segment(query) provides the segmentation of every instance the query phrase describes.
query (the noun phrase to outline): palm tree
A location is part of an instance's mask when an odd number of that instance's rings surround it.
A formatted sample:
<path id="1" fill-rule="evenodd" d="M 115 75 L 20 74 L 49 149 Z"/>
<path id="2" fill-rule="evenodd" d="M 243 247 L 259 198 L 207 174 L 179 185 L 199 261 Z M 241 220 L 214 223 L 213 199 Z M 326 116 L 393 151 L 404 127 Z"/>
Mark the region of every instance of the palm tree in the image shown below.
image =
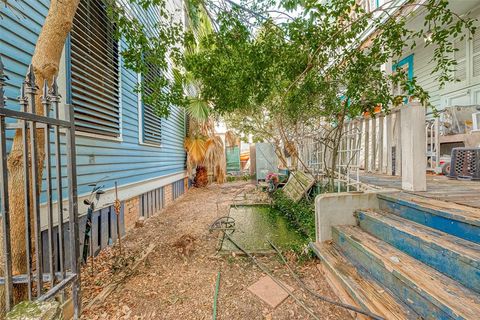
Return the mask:
<path id="1" fill-rule="evenodd" d="M 205 186 L 208 182 L 209 175 L 218 183 L 223 183 L 225 179 L 226 164 L 224 144 L 221 138 L 215 134 L 214 127 L 214 121 L 211 115 L 211 106 L 208 101 L 202 98 L 200 94 L 202 85 L 198 80 L 193 78 L 192 74 L 187 71 L 183 74 L 183 78 L 188 98 L 188 103 L 186 107 L 186 112 L 188 116 L 188 122 L 189 126 L 184 145 L 187 152 L 187 170 L 191 176 L 195 168 L 196 173 L 194 183 L 198 187 Z M 188 45 L 185 49 L 187 55 L 190 53 L 197 53 L 203 49 L 200 40 L 212 31 L 212 24 L 205 9 L 192 1 L 187 1 L 187 7 L 191 31 L 195 34 L 197 41 Z"/>
<path id="2" fill-rule="evenodd" d="M 222 139 L 214 133 L 214 122 L 210 115 L 210 108 L 207 102 L 203 101 L 197 97 L 192 99 L 186 108 L 189 124 L 189 129 L 184 143 L 187 153 L 187 169 L 190 175 L 192 174 L 194 169 L 196 169 L 196 173 L 194 181 L 195 185 L 199 187 L 205 186 L 208 182 L 208 177 L 210 174 L 217 183 L 223 183 L 225 180 L 225 170 L 226 164 L 224 146 Z"/>

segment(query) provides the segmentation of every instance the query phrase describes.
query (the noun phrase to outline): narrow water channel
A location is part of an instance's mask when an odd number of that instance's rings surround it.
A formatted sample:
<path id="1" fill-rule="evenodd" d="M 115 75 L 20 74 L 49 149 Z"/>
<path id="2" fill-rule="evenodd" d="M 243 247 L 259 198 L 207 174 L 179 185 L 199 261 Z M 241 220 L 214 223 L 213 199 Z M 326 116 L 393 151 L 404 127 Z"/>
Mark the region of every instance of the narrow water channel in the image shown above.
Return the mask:
<path id="1" fill-rule="evenodd" d="M 257 253 L 270 252 L 272 249 L 267 240 L 269 240 L 282 249 L 288 249 L 294 246 L 302 245 L 305 241 L 301 234 L 296 230 L 291 227 L 286 219 L 267 205 L 263 206 L 256 205 L 252 206 L 239 205 L 230 207 L 230 217 L 235 219 L 235 230 L 230 236 L 233 240 L 247 251 Z M 230 251 L 239 252 L 238 248 L 227 239 L 225 238 L 222 244 L 221 251 Z"/>

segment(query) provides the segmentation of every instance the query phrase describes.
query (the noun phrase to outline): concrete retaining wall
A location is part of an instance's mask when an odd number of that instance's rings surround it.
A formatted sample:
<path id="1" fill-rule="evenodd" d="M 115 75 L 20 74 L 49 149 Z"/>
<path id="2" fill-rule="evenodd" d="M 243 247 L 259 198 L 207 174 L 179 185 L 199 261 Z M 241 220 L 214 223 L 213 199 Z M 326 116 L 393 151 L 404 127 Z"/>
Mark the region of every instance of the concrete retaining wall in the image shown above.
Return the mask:
<path id="1" fill-rule="evenodd" d="M 355 210 L 368 208 L 375 209 L 379 209 L 379 203 L 377 197 L 377 193 L 382 193 L 398 191 L 399 190 L 378 190 L 362 192 L 349 192 L 322 194 L 318 195 L 315 200 L 316 237 L 316 241 L 319 242 L 327 241 L 332 239 L 331 227 L 337 225 L 355 225 L 356 221 L 353 214 Z"/>

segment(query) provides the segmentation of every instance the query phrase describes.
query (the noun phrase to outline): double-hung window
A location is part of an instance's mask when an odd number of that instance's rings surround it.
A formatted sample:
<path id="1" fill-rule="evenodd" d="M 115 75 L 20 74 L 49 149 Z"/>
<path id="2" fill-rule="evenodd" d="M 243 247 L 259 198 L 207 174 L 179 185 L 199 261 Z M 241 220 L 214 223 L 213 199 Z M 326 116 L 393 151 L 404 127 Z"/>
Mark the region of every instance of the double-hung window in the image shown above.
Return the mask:
<path id="1" fill-rule="evenodd" d="M 454 72 L 455 81 L 467 81 L 468 84 L 478 84 L 477 80 L 480 75 L 480 36 L 479 32 L 475 32 L 475 34 L 469 36 L 465 36 L 464 39 L 459 38 L 454 40 L 454 46 L 456 51 L 453 53 L 453 57 L 457 63 Z"/>
<path id="2" fill-rule="evenodd" d="M 472 69 L 473 77 L 477 77 L 480 76 L 480 32 L 477 31 L 473 36 L 471 41 L 472 45 Z"/>
<path id="3" fill-rule="evenodd" d="M 454 59 L 456 60 L 457 64 L 455 67 L 455 71 L 454 75 L 456 80 L 461 81 L 463 81 L 467 79 L 467 45 L 468 41 L 465 37 L 464 39 L 458 39 L 454 41 L 454 47 L 456 51 L 454 53 Z"/>
<path id="4" fill-rule="evenodd" d="M 109 20 L 104 0 L 81 0 L 75 16 L 70 36 L 70 58 L 69 62 L 70 78 L 69 99 L 74 107 L 75 123 L 77 130 L 112 137 L 120 136 L 119 74 L 119 53 L 118 42 L 115 38 L 115 25 Z"/>

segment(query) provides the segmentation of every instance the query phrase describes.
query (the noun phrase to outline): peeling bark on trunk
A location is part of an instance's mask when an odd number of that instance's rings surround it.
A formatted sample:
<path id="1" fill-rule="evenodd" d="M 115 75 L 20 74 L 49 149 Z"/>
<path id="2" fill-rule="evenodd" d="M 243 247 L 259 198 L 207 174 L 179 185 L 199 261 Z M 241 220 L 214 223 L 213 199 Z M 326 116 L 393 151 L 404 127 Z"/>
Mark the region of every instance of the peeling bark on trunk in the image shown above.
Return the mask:
<path id="1" fill-rule="evenodd" d="M 334 192 L 335 188 L 335 173 L 338 168 L 337 163 L 339 155 L 339 151 L 341 140 L 343 136 L 343 129 L 345 118 L 345 108 L 338 119 L 338 123 L 334 130 L 334 137 L 332 141 L 332 156 L 330 165 L 330 169 L 328 171 L 328 179 L 329 183 L 328 188 L 329 192 Z M 337 182 L 340 183 L 340 181 Z"/>
<path id="2" fill-rule="evenodd" d="M 71 29 L 74 16 L 80 0 L 51 0 L 49 11 L 38 39 L 32 59 L 37 86 L 41 89 L 45 81 L 51 82 L 58 73 L 59 65 L 66 38 Z M 13 275 L 26 273 L 26 249 L 24 207 L 24 197 L 23 150 L 22 132 L 18 129 L 15 134 L 11 151 L 8 158 L 10 207 L 10 230 L 12 238 L 12 261 Z M 45 154 L 44 145 L 44 129 L 39 129 L 36 133 L 38 143 L 37 147 L 38 157 L 38 178 L 40 191 Z M 16 302 L 26 299 L 26 286 L 15 285 L 14 292 Z M 40 92 L 37 92 L 35 113 L 44 115 Z M 4 307 L 5 299 L 3 286 L 0 286 L 0 314 L 4 314 Z M 4 264 L 0 265 L 0 273 L 4 274 Z"/>

